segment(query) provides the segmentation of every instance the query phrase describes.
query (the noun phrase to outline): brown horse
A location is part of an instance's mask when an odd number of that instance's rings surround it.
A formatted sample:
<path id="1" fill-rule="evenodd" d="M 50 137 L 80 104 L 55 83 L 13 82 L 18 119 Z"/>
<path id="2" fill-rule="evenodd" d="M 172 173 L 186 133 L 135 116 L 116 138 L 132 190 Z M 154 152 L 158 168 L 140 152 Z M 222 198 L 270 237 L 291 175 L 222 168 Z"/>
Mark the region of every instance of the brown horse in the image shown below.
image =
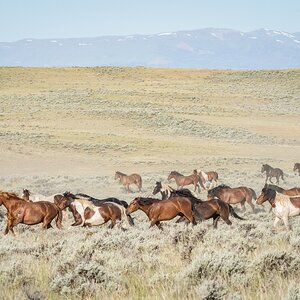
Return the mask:
<path id="1" fill-rule="evenodd" d="M 275 185 L 265 184 L 264 188 L 271 189 L 277 191 L 279 193 L 290 196 L 300 196 L 300 189 L 299 187 L 295 187 L 287 190 Z"/>
<path id="2" fill-rule="evenodd" d="M 190 223 L 195 224 L 192 209 L 192 202 L 187 198 L 178 196 L 171 199 L 162 200 L 150 198 L 144 198 L 138 197 L 133 200 L 129 205 L 126 211 L 128 215 L 140 209 L 148 216 L 150 223 L 150 227 L 157 225 L 161 230 L 161 226 L 160 222 L 163 221 L 170 220 L 177 216 L 184 216 Z"/>
<path id="3" fill-rule="evenodd" d="M 221 218 L 229 225 L 233 224 L 229 219 L 229 215 L 239 219 L 245 220 L 236 214 L 233 208 L 230 204 L 226 203 L 219 199 L 214 199 L 206 201 L 202 201 L 202 200 L 194 196 L 191 191 L 187 189 L 175 190 L 172 188 L 161 183 L 161 182 L 157 182 L 153 192 L 154 195 L 159 192 L 162 194 L 162 197 L 167 197 L 171 200 L 173 197 L 182 196 L 187 198 L 191 201 L 194 214 L 195 220 L 201 222 L 208 219 L 213 218 L 213 224 L 214 228 L 217 228 L 217 221 Z M 185 220 L 182 216 L 177 222 Z M 168 193 L 164 193 L 167 189 Z"/>
<path id="4" fill-rule="evenodd" d="M 245 202 L 247 202 L 251 207 L 254 212 L 254 206 L 252 202 L 252 198 L 256 200 L 256 195 L 254 190 L 250 188 L 243 186 L 235 188 L 231 188 L 228 186 L 224 185 L 220 185 L 208 191 L 208 195 L 207 196 L 208 200 L 210 200 L 214 198 L 218 198 L 225 202 L 230 204 L 234 204 L 241 203 L 241 205 L 244 212 L 246 210 L 245 206 Z"/>
<path id="5" fill-rule="evenodd" d="M 61 229 L 62 214 L 60 209 L 54 204 L 46 201 L 30 202 L 18 197 L 16 194 L 12 193 L 4 192 L 0 192 L 0 206 L 3 204 L 7 210 L 7 215 L 8 219 L 6 228 L 4 233 L 6 234 L 10 231 L 15 235 L 13 228 L 16 224 L 22 223 L 28 225 L 34 225 L 39 223 L 43 223 L 43 228 L 46 229 L 53 227 L 51 225 L 52 220 L 56 217 L 56 224 L 57 228 Z"/>
<path id="6" fill-rule="evenodd" d="M 171 171 L 171 172 L 168 177 L 168 181 L 171 181 L 169 180 L 174 179 L 176 183 L 177 187 L 177 188 L 182 189 L 183 187 L 184 186 L 192 184 L 194 185 L 194 190 L 195 192 L 198 187 L 198 192 L 200 192 L 200 188 L 199 183 L 204 190 L 205 188 L 200 177 L 197 172 L 197 170 L 194 170 L 192 175 L 186 176 L 185 176 L 181 174 L 176 171 Z"/>
<path id="7" fill-rule="evenodd" d="M 209 182 L 210 184 L 209 189 L 217 184 L 218 180 L 218 173 L 214 171 L 204 172 L 203 171 L 198 169 L 197 172 L 201 179 L 204 186 L 205 186 L 206 182 Z M 214 180 L 214 184 L 213 182 Z"/>
<path id="8" fill-rule="evenodd" d="M 127 175 L 121 172 L 117 171 L 115 173 L 115 179 L 119 179 L 119 181 L 125 188 L 128 193 L 130 191 L 129 186 L 131 184 L 136 184 L 140 192 L 141 192 L 142 186 L 142 179 L 140 175 L 135 173 L 130 175 Z"/>
<path id="9" fill-rule="evenodd" d="M 293 170 L 295 173 L 297 170 L 300 177 L 300 163 L 295 163 L 294 166 Z"/>

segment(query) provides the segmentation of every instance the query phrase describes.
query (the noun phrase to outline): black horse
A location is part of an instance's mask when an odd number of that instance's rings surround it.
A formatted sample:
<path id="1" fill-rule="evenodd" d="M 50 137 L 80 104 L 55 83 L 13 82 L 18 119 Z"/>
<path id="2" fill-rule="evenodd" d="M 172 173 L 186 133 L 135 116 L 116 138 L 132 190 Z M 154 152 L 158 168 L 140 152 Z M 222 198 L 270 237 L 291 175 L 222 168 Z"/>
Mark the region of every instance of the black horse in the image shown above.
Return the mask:
<path id="1" fill-rule="evenodd" d="M 273 185 L 273 183 L 271 179 L 274 177 L 276 178 L 277 182 L 278 185 L 280 176 L 282 180 L 285 181 L 283 175 L 283 171 L 279 168 L 274 168 L 267 164 L 263 164 L 262 166 L 261 173 L 267 172 L 266 173 L 266 178 L 265 183 L 267 183 L 268 178 L 269 180 Z"/>

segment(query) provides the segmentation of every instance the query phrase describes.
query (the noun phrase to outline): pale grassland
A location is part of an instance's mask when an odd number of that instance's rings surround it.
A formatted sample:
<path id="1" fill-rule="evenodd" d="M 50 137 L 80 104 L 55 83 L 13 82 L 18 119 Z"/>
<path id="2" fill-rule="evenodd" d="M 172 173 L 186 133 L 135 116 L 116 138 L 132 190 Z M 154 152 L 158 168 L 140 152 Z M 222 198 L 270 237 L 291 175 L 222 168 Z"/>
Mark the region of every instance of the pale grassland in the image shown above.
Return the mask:
<path id="1" fill-rule="evenodd" d="M 265 180 L 260 173 L 261 163 L 268 163 L 284 170 L 286 177 L 283 187 L 300 186 L 300 177 L 292 173 L 293 163 L 299 162 L 300 138 L 300 70 L 264 71 L 224 71 L 129 68 L 0 68 L 0 134 L 1 138 L 0 159 L 0 190 L 20 192 L 25 187 L 37 193 L 50 194 L 67 191 L 82 192 L 100 197 L 115 196 L 130 202 L 138 194 L 133 186 L 133 193 L 126 194 L 113 177 L 116 170 L 141 173 L 143 180 L 143 195 L 150 195 L 156 180 L 165 180 L 172 169 L 189 175 L 194 168 L 219 171 L 221 182 L 232 186 L 247 185 L 259 193 Z M 22 225 L 16 227 L 17 236 L 0 236 L 0 299 L 225 299 L 299 299 L 300 252 L 300 217 L 291 220 L 293 231 L 287 233 L 280 228 L 278 232 L 271 231 L 274 216 L 268 213 L 269 207 L 264 206 L 251 213 L 249 206 L 244 214 L 236 206 L 236 211 L 248 220 L 242 221 L 233 219 L 231 227 L 220 221 L 219 230 L 212 230 L 212 220 L 202 223 L 193 228 L 171 222 L 164 223 L 164 230 L 149 229 L 145 215 L 139 212 L 134 214 L 136 226 L 124 231 L 118 228 L 110 230 L 105 226 L 90 229 L 70 228 L 71 218 L 64 221 L 65 229 L 42 231 L 39 225 L 30 227 Z M 0 231 L 4 230 L 6 220 L 0 217 Z M 202 191 L 199 196 L 205 200 L 207 194 Z"/>

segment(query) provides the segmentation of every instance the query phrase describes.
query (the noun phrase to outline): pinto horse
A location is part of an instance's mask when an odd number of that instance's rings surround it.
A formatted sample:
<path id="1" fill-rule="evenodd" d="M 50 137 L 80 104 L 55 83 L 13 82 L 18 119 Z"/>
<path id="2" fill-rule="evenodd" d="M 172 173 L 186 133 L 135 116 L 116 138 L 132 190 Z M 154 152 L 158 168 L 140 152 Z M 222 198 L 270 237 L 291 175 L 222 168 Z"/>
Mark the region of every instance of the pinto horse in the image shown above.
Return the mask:
<path id="1" fill-rule="evenodd" d="M 18 197 L 16 194 L 12 193 L 4 192 L 0 192 L 0 207 L 2 203 L 7 210 L 7 215 L 8 217 L 6 229 L 4 234 L 6 234 L 10 231 L 15 235 L 13 228 L 16 224 L 22 223 L 28 225 L 34 225 L 39 223 L 43 223 L 43 228 L 46 229 L 53 227 L 51 225 L 52 220 L 56 217 L 56 224 L 57 228 L 61 229 L 62 214 L 60 209 L 54 204 L 46 201 L 30 202 Z"/>
<path id="2" fill-rule="evenodd" d="M 265 184 L 264 188 L 266 188 L 274 190 L 279 193 L 290 196 L 300 196 L 300 189 L 299 187 L 295 187 L 290 189 L 284 189 L 280 187 L 275 185 Z"/>
<path id="3" fill-rule="evenodd" d="M 95 205 L 97 206 L 101 206 L 104 203 L 112 202 L 122 206 L 126 209 L 128 207 L 128 203 L 127 202 L 123 200 L 119 200 L 118 198 L 111 197 L 103 199 L 98 199 L 83 193 L 77 193 L 76 195 L 69 193 L 71 192 L 68 192 L 64 193 L 65 196 L 70 197 L 75 200 L 76 199 L 83 199 L 87 200 L 91 202 Z M 134 226 L 134 222 L 131 216 L 129 215 L 127 215 L 130 225 Z"/>
<path id="4" fill-rule="evenodd" d="M 290 217 L 300 215 L 300 196 L 292 197 L 278 193 L 272 189 L 268 188 L 263 188 L 260 195 L 257 199 L 257 204 L 262 205 L 267 200 L 271 205 L 275 214 L 275 218 L 273 226 L 275 228 L 278 223 L 282 220 L 284 223 L 286 230 L 290 230 L 288 219 Z"/>
<path id="5" fill-rule="evenodd" d="M 300 163 L 295 163 L 294 166 L 293 170 L 295 173 L 297 170 L 300 177 Z"/>
<path id="6" fill-rule="evenodd" d="M 136 184 L 140 192 L 141 192 L 142 186 L 142 179 L 140 175 L 135 173 L 130 175 L 127 175 L 121 172 L 117 171 L 115 173 L 115 179 L 118 179 L 120 183 L 124 186 L 126 191 L 128 192 L 130 191 L 129 186 L 131 184 Z"/>
<path id="7" fill-rule="evenodd" d="M 97 206 L 91 202 L 87 200 L 83 199 L 73 199 L 69 197 L 64 196 L 64 197 L 55 198 L 55 202 L 62 211 L 68 207 L 72 213 L 75 221 L 71 226 L 78 226 L 76 225 L 85 226 L 95 226 L 104 224 L 111 220 L 110 228 L 113 228 L 116 224 L 118 222 L 125 220 L 126 223 L 129 224 L 127 217 L 125 208 L 122 206 L 112 202 L 107 202 Z"/>
<path id="8" fill-rule="evenodd" d="M 207 196 L 208 200 L 215 199 L 213 198 L 218 198 L 223 201 L 230 204 L 235 204 L 240 203 L 244 212 L 246 210 L 245 206 L 245 202 L 247 202 L 251 207 L 254 212 L 254 206 L 252 202 L 252 199 L 256 199 L 256 195 L 254 190 L 250 188 L 243 186 L 235 188 L 230 188 L 229 186 L 225 185 L 220 185 L 208 191 L 208 195 Z"/>
<path id="9" fill-rule="evenodd" d="M 186 176 L 185 176 L 181 174 L 176 171 L 171 171 L 171 172 L 168 177 L 168 181 L 171 181 L 169 180 L 174 179 L 176 183 L 177 187 L 182 189 L 183 187 L 184 186 L 192 184 L 194 185 L 194 193 L 198 187 L 198 192 L 200 192 L 200 188 L 199 183 L 204 190 L 205 188 L 200 177 L 197 173 L 197 170 L 194 170 L 192 175 Z"/>
<path id="10" fill-rule="evenodd" d="M 261 173 L 262 173 L 266 172 L 266 176 L 265 183 L 267 183 L 268 178 L 269 180 L 273 185 L 272 179 L 274 176 L 276 179 L 278 185 L 279 183 L 280 176 L 283 181 L 284 181 L 283 172 L 282 170 L 278 168 L 274 168 L 267 164 L 263 164 L 261 169 Z"/>
<path id="11" fill-rule="evenodd" d="M 187 198 L 178 196 L 171 199 L 162 200 L 150 198 L 146 198 L 138 197 L 131 201 L 126 211 L 129 214 L 134 212 L 140 209 L 148 216 L 150 223 L 150 227 L 155 225 L 162 230 L 160 222 L 163 221 L 170 220 L 179 215 L 184 216 L 187 220 L 193 224 L 196 224 L 193 216 L 192 207 L 192 202 Z"/>
<path id="12" fill-rule="evenodd" d="M 159 182 L 157 182 L 153 192 L 153 194 L 160 192 L 168 187 L 167 191 L 169 192 L 169 200 L 177 196 L 181 196 L 191 199 L 195 220 L 201 222 L 208 219 L 213 218 L 213 227 L 217 229 L 217 222 L 221 217 L 228 225 L 232 224 L 229 218 L 229 214 L 238 219 L 245 220 L 237 215 L 231 205 L 224 202 L 219 199 L 214 199 L 207 201 L 203 201 L 195 196 L 190 190 L 186 189 L 176 190 Z M 183 221 L 185 217 L 181 217 L 177 222 Z"/>
<path id="13" fill-rule="evenodd" d="M 199 175 L 202 180 L 203 185 L 205 186 L 206 184 L 206 182 L 208 182 L 210 183 L 209 188 L 210 189 L 217 184 L 218 180 L 218 173 L 214 171 L 204 172 L 201 170 L 197 170 L 197 174 Z"/>

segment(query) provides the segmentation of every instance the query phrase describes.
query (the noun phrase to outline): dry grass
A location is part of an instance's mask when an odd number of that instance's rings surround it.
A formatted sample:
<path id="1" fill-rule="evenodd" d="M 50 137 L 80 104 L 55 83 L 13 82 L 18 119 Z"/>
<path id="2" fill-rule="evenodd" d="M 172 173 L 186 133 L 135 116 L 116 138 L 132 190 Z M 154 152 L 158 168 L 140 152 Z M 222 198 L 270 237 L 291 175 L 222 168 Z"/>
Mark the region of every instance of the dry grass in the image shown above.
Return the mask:
<path id="1" fill-rule="evenodd" d="M 144 195 L 150 195 L 156 180 L 165 180 L 172 169 L 189 175 L 194 168 L 218 171 L 221 182 L 234 186 L 247 185 L 259 192 L 265 180 L 259 171 L 263 162 L 283 169 L 288 178 L 282 187 L 299 186 L 299 177 L 292 173 L 293 164 L 299 160 L 300 132 L 299 114 L 300 70 L 266 71 L 224 71 L 129 68 L 0 68 L 0 133 L 2 144 L 0 151 L 0 189 L 19 192 L 26 187 L 37 193 L 50 194 L 67 191 L 83 192 L 100 197 L 115 196 L 130 202 L 136 195 L 136 189 L 128 194 L 113 180 L 114 171 L 138 172 L 143 176 Z M 299 217 L 291 220 L 293 232 L 271 232 L 273 217 L 266 206 L 251 214 L 249 206 L 245 214 L 236 209 L 247 221 L 234 220 L 231 227 L 221 222 L 218 231 L 212 229 L 211 220 L 192 228 L 173 222 L 164 223 L 164 231 L 148 228 L 148 222 L 142 213 L 135 213 L 136 226 L 124 232 L 120 229 L 108 230 L 106 226 L 91 229 L 69 228 L 71 220 L 65 221 L 65 229 L 42 231 L 39 226 L 16 226 L 17 237 L 5 236 L 0 239 L 0 265 L 1 299 L 100 299 L 171 299 L 223 299 L 299 299 L 300 291 L 297 284 L 300 273 L 299 255 L 300 245 Z M 0 229 L 4 231 L 5 219 L 0 219 Z M 200 196 L 205 199 L 206 193 L 202 192 Z"/>

